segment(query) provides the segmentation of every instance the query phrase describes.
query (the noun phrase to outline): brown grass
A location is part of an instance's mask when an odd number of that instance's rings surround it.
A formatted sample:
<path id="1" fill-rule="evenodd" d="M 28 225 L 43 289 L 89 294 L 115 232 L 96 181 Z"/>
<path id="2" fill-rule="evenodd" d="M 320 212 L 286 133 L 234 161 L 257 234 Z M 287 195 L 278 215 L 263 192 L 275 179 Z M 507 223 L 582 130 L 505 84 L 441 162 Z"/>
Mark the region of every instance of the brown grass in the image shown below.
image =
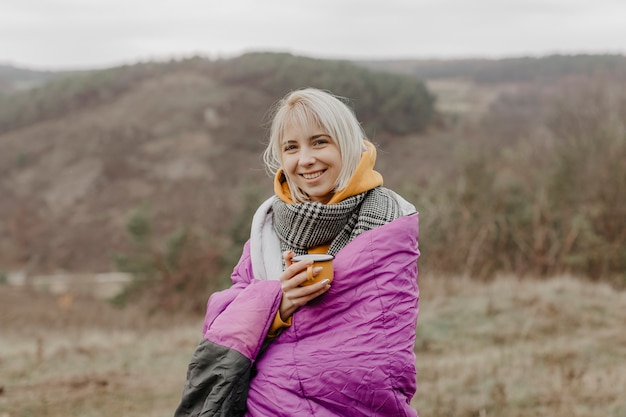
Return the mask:
<path id="1" fill-rule="evenodd" d="M 501 279 L 487 284 L 458 279 L 447 280 L 428 277 L 422 280 L 421 312 L 418 327 L 417 356 L 419 390 L 414 402 L 422 417 L 437 416 L 552 416 L 618 417 L 626 415 L 626 335 L 623 331 L 626 326 L 626 293 L 566 277 L 544 281 Z"/>
<path id="2" fill-rule="evenodd" d="M 422 417 L 457 416 L 482 416 L 619 417 L 626 415 L 626 324 L 626 293 L 616 291 L 607 286 L 563 277 L 546 281 L 520 280 L 504 277 L 487 284 L 469 280 L 422 276 L 417 346 L 418 392 L 413 402 Z M 136 309 L 117 310 L 98 301 L 76 297 L 71 301 L 44 294 L 12 288 L 0 285 L 0 417 L 55 416 L 138 416 L 171 416 L 179 398 L 189 358 L 200 336 L 201 318 L 147 316 Z"/>

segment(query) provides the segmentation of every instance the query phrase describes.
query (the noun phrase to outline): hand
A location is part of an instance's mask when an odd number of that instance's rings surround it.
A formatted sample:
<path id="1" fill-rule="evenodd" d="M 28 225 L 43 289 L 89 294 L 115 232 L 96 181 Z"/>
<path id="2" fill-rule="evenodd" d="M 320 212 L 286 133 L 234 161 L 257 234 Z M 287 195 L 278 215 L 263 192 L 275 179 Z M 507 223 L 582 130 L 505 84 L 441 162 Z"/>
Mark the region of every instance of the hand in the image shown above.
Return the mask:
<path id="1" fill-rule="evenodd" d="M 281 319 L 285 321 L 300 307 L 306 304 L 313 299 L 328 291 L 330 288 L 329 280 L 325 280 L 309 286 L 301 287 L 299 286 L 307 280 L 307 267 L 313 263 L 312 259 L 294 263 L 290 260 L 296 255 L 291 251 L 287 251 L 282 254 L 287 267 L 279 277 L 282 285 L 282 300 L 279 308 Z M 322 269 L 321 267 L 313 268 L 313 276 L 316 276 Z"/>

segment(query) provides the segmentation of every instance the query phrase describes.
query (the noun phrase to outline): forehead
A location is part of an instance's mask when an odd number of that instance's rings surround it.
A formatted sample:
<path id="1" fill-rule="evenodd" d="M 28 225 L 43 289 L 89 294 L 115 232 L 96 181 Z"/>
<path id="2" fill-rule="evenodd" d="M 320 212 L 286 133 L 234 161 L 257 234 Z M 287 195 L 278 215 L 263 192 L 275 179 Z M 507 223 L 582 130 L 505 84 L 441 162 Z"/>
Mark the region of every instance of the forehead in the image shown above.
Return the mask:
<path id="1" fill-rule="evenodd" d="M 311 121 L 291 120 L 285 123 L 281 132 L 281 141 L 284 142 L 295 140 L 309 139 L 310 138 L 317 135 L 324 134 L 328 135 L 327 131 L 315 121 Z"/>

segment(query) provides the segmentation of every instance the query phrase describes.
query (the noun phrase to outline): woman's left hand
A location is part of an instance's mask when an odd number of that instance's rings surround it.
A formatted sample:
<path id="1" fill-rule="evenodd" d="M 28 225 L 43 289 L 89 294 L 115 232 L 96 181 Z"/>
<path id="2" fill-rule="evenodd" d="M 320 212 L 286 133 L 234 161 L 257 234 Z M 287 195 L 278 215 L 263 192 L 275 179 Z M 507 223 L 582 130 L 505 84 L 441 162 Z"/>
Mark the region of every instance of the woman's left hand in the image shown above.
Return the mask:
<path id="1" fill-rule="evenodd" d="M 291 251 L 287 251 L 282 254 L 287 267 L 279 277 L 282 287 L 282 300 L 279 308 L 281 319 L 285 321 L 299 308 L 314 299 L 323 294 L 330 289 L 330 285 L 329 280 L 324 280 L 318 283 L 303 287 L 299 286 L 308 279 L 307 274 L 307 269 L 314 261 L 308 260 L 295 263 L 291 261 L 295 254 Z M 322 269 L 321 267 L 313 268 L 313 276 L 317 275 Z"/>

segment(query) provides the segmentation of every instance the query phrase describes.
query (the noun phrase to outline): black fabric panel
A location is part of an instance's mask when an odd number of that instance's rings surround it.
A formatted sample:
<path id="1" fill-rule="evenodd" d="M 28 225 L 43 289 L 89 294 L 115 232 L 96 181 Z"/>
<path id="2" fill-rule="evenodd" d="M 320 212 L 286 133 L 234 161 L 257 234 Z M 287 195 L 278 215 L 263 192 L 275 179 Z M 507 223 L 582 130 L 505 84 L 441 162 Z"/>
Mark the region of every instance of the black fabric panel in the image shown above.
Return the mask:
<path id="1" fill-rule="evenodd" d="M 251 368 L 251 361 L 239 352 L 213 343 L 204 339 L 196 349 L 188 367 L 186 383 L 184 387 L 181 401 L 175 412 L 174 417 L 232 417 L 243 416 L 246 410 L 246 404 Z"/>

